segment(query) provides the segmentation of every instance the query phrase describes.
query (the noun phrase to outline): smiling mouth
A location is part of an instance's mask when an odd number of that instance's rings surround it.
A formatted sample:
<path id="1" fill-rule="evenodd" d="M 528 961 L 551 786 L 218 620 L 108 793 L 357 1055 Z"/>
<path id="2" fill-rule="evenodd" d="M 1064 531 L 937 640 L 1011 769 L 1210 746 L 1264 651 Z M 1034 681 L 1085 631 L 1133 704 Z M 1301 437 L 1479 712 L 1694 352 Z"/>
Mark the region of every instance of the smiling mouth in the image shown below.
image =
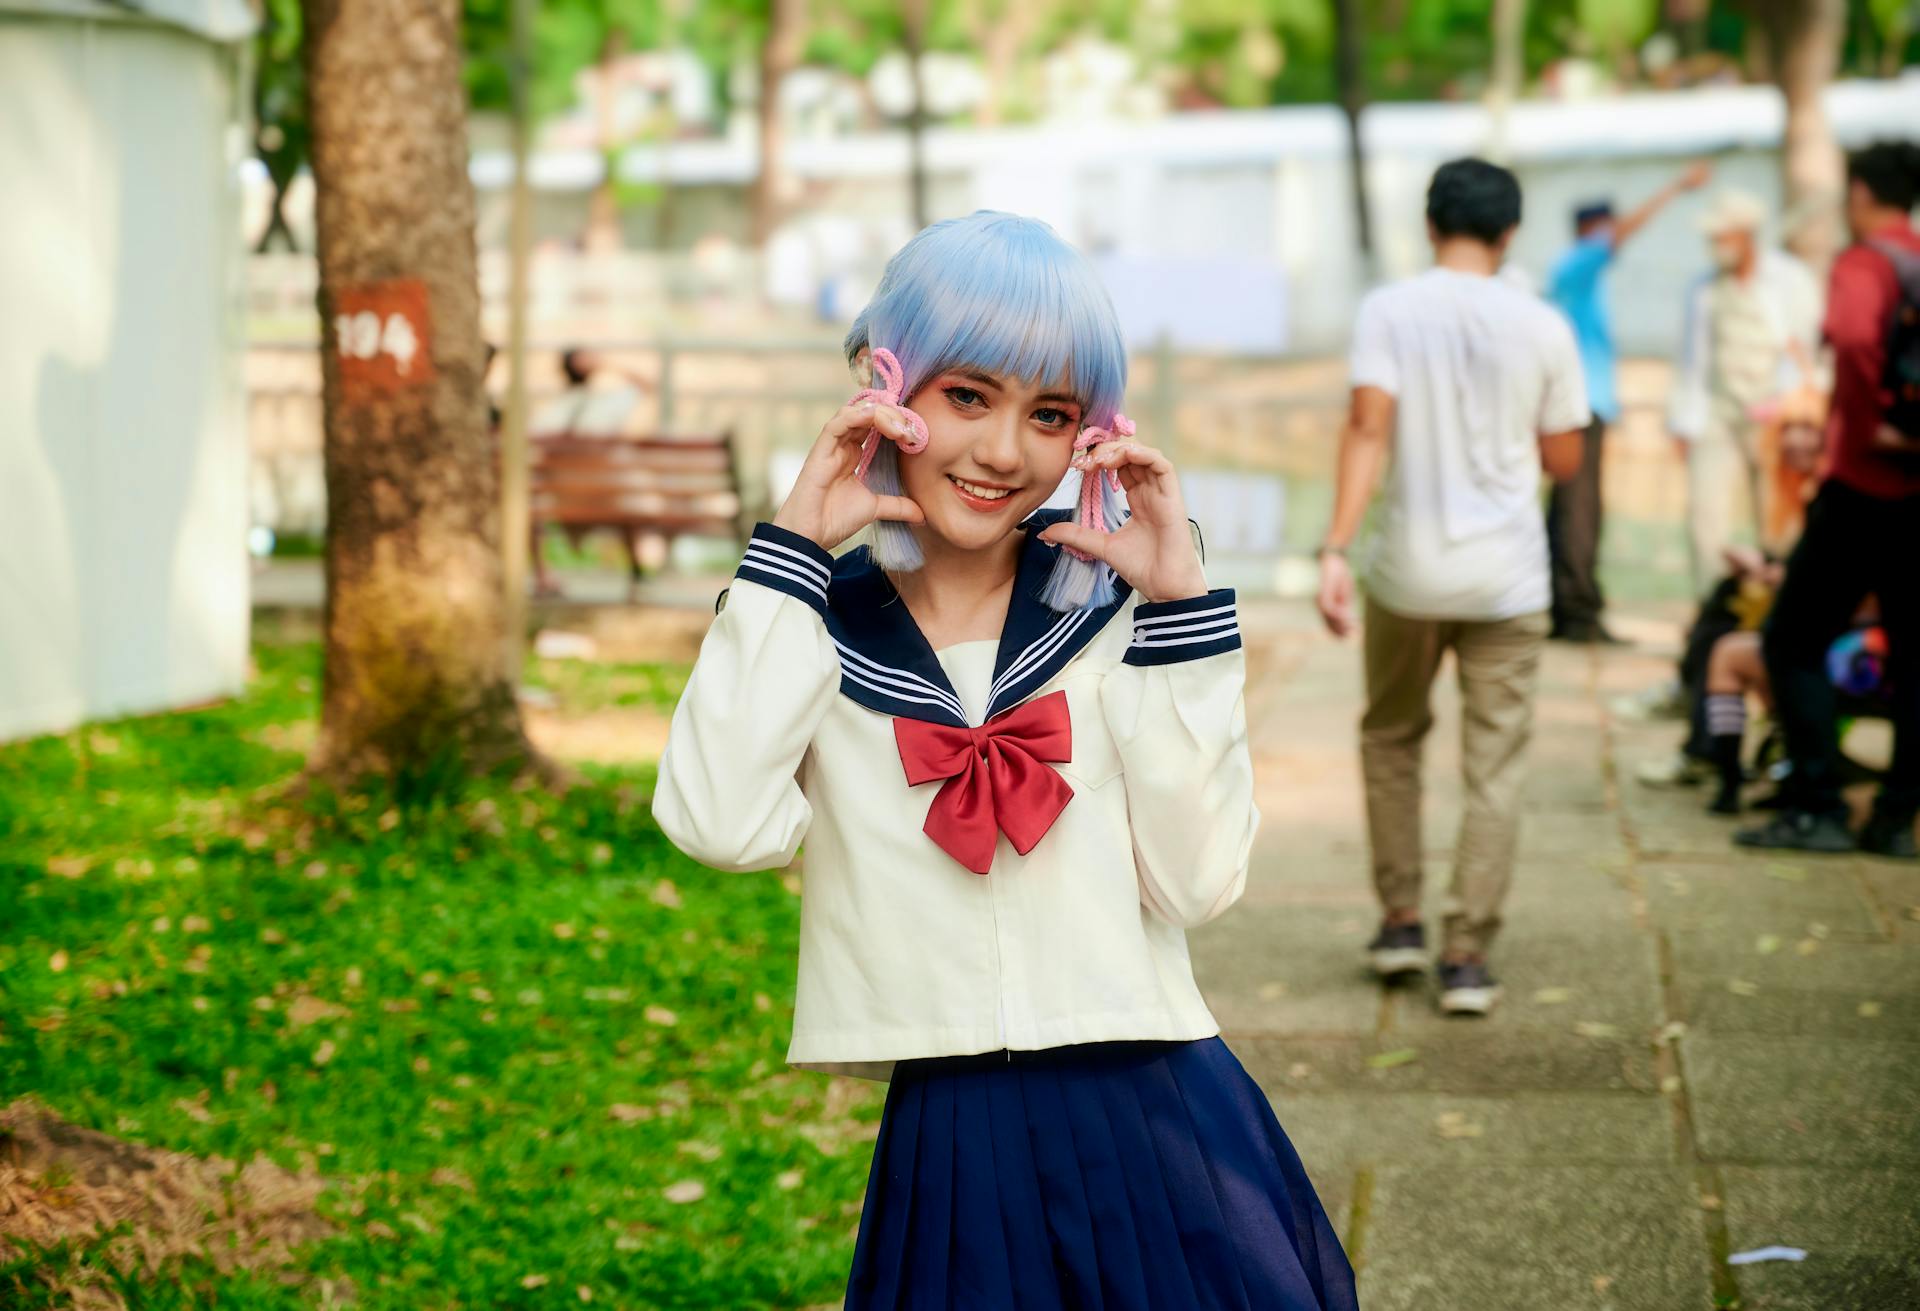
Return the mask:
<path id="1" fill-rule="evenodd" d="M 947 475 L 949 481 L 953 484 L 963 500 L 975 509 L 996 509 L 1010 499 L 1015 489 L 1002 487 L 994 487 L 969 481 L 952 475 Z"/>

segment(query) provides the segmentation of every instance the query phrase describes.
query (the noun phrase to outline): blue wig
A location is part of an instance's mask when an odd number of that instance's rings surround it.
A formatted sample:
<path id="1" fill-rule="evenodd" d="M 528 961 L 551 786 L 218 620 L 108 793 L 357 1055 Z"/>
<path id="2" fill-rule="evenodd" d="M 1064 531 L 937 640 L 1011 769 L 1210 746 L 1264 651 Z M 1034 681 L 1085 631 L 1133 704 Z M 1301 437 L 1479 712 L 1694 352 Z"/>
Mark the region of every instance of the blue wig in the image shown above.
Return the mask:
<path id="1" fill-rule="evenodd" d="M 964 367 L 1060 389 L 1077 398 L 1085 426 L 1110 427 L 1123 398 L 1128 361 L 1115 309 L 1091 264 L 1042 221 L 1001 212 L 983 210 L 928 226 L 890 259 L 872 301 L 858 315 L 844 341 L 848 361 L 854 363 L 863 349 L 887 348 L 898 358 L 904 375 L 903 402 L 944 371 Z M 1058 611 L 1108 603 L 1114 594 L 1112 573 L 1103 563 L 1080 561 L 1063 549 L 1041 598 Z M 887 570 L 906 571 L 922 565 L 920 547 L 905 524 L 883 520 L 872 526 L 874 560 Z M 882 440 L 866 478 L 876 493 L 901 493 L 898 448 Z M 1124 505 L 1102 478 L 1106 523 L 1117 526 L 1124 519 Z"/>

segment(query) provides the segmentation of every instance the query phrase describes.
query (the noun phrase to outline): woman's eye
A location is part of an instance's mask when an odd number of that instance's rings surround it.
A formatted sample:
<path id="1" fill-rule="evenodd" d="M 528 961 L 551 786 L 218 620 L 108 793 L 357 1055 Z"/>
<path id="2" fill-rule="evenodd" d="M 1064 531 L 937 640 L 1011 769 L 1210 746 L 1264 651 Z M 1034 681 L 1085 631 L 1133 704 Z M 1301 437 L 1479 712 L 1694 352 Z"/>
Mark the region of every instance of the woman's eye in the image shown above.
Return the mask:
<path id="1" fill-rule="evenodd" d="M 1043 408 L 1035 412 L 1035 417 L 1045 426 L 1055 428 L 1063 428 L 1073 423 L 1073 416 L 1063 410 L 1052 408 Z"/>
<path id="2" fill-rule="evenodd" d="M 954 385 L 944 389 L 946 395 L 956 403 L 965 406 L 980 402 L 982 398 L 976 390 L 964 386 Z"/>

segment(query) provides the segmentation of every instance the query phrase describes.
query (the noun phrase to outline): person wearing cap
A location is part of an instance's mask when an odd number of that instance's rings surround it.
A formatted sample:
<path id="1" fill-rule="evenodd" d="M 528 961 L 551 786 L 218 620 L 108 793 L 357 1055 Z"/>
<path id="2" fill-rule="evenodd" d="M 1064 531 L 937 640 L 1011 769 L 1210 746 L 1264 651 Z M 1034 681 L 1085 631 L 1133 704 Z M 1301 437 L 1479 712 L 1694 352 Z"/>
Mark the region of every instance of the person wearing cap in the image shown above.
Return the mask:
<path id="1" fill-rule="evenodd" d="M 1703 597 L 1726 571 L 1725 552 L 1730 542 L 1736 498 L 1749 506 L 1757 535 L 1764 537 L 1765 509 L 1759 446 L 1760 413 L 1784 395 L 1810 383 L 1822 300 L 1814 275 L 1799 260 L 1762 242 L 1769 212 L 1761 199 L 1730 189 L 1716 196 L 1700 223 L 1714 266 L 1689 289 L 1682 353 L 1669 408 L 1668 428 L 1683 450 L 1688 476 L 1688 512 L 1693 595 Z"/>
<path id="2" fill-rule="evenodd" d="M 1601 525 L 1601 446 L 1606 426 L 1619 417 L 1615 356 L 1605 272 L 1619 249 L 1677 196 L 1704 185 L 1711 173 L 1708 164 L 1698 161 L 1625 216 L 1616 216 L 1609 201 L 1583 204 L 1574 211 L 1575 243 L 1556 263 L 1548 280 L 1547 295 L 1571 323 L 1579 350 L 1593 419 L 1584 436 L 1582 469 L 1570 482 L 1555 485 L 1550 495 L 1547 524 L 1552 584 L 1552 638 L 1588 643 L 1613 641 L 1600 621 L 1605 602 L 1596 576 Z"/>

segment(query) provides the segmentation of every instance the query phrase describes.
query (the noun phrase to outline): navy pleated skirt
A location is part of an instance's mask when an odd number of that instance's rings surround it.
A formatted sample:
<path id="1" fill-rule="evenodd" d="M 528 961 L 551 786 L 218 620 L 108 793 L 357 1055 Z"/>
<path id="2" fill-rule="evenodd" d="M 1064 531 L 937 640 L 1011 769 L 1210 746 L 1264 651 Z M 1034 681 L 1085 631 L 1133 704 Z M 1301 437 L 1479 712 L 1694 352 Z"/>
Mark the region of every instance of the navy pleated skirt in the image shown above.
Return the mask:
<path id="1" fill-rule="evenodd" d="M 1356 1299 L 1352 1269 L 1302 1165 L 1264 1096 L 1223 1042 L 1217 1037 L 1187 1042 L 1113 1042 L 1022 1052 L 899 1062 L 888 1091 L 860 1226 L 846 1304 L 853 1311 L 1354 1311 Z"/>

